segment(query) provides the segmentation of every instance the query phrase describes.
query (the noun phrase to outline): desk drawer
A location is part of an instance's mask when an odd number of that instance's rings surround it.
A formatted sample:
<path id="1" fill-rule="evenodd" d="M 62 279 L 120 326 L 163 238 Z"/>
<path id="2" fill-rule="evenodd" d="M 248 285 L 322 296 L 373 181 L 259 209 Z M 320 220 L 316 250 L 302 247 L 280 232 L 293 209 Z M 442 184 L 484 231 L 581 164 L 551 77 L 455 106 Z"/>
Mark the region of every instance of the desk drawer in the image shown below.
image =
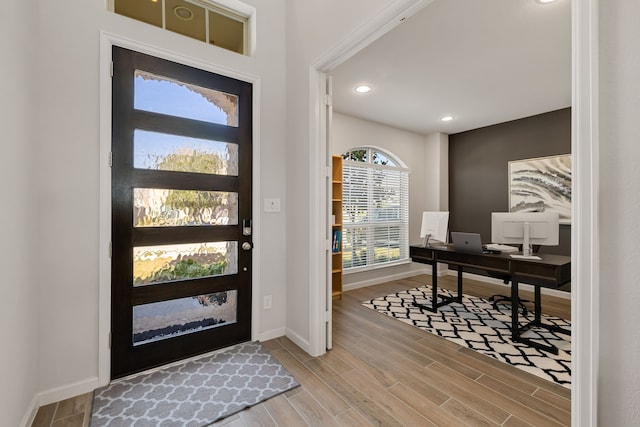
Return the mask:
<path id="1" fill-rule="evenodd" d="M 569 282 L 571 278 L 570 264 L 558 266 L 557 265 L 541 264 L 533 262 L 515 262 L 513 274 L 514 278 L 523 283 L 532 284 L 547 287 L 555 288 Z"/>
<path id="2" fill-rule="evenodd" d="M 432 264 L 434 260 L 434 251 L 430 249 L 423 247 L 410 246 L 410 256 L 412 261 L 421 263 Z"/>
<path id="3" fill-rule="evenodd" d="M 437 255 L 437 261 L 439 262 L 467 267 L 499 273 L 509 274 L 510 270 L 510 259 L 499 256 L 459 253 L 461 252 L 439 252 Z"/>

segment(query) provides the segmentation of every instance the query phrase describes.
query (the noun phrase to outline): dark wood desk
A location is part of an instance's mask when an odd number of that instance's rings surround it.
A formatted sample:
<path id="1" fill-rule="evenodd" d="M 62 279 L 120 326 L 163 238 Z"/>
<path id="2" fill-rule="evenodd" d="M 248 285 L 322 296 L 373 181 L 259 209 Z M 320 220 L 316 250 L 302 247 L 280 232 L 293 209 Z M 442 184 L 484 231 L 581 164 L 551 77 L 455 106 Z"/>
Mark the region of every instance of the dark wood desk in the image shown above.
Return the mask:
<path id="1" fill-rule="evenodd" d="M 540 349 L 557 354 L 557 348 L 544 345 L 522 337 L 522 333 L 536 326 L 565 333 L 571 332 L 553 325 L 546 324 L 541 322 L 541 312 L 540 291 L 541 287 L 552 288 L 557 288 L 571 281 L 571 258 L 567 256 L 544 254 L 537 254 L 542 259 L 538 260 L 515 259 L 506 254 L 475 254 L 455 251 L 450 245 L 442 246 L 410 246 L 410 256 L 412 261 L 432 265 L 432 305 L 415 304 L 429 311 L 436 312 L 438 307 L 454 302 L 462 302 L 462 277 L 464 268 L 477 270 L 482 274 L 501 279 L 506 283 L 511 283 L 511 302 L 512 308 L 511 323 L 512 341 L 517 342 L 522 342 Z M 458 275 L 457 297 L 438 295 L 437 284 L 437 266 L 438 262 L 457 267 Z M 534 285 L 534 320 L 523 326 L 519 326 L 518 315 L 518 290 L 519 282 Z"/>

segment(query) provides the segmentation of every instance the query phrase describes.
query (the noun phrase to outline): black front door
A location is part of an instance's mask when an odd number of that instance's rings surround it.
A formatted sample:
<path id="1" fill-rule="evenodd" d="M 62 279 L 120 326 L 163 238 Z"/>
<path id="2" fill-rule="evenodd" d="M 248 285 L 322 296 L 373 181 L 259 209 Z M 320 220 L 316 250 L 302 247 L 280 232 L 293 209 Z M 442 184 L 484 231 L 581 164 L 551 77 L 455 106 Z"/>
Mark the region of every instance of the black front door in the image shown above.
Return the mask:
<path id="1" fill-rule="evenodd" d="M 163 364 L 249 340 L 251 336 L 251 278 L 252 84 L 120 48 L 113 47 L 112 196 L 112 219 L 111 378 L 117 378 Z"/>

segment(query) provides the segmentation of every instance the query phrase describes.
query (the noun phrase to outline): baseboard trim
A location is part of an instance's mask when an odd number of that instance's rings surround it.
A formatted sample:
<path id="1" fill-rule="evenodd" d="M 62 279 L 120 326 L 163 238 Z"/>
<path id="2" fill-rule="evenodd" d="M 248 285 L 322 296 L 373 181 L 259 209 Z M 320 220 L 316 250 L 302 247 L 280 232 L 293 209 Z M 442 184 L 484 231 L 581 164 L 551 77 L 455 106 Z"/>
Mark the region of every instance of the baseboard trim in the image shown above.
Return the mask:
<path id="1" fill-rule="evenodd" d="M 288 328 L 286 328 L 285 336 L 288 338 L 303 350 L 309 354 L 311 354 L 310 343 L 310 342 Z"/>
<path id="2" fill-rule="evenodd" d="M 19 425 L 21 427 L 30 427 L 33 423 L 40 405 L 38 403 L 38 397 L 36 394 L 32 399 L 22 420 Z"/>
<path id="3" fill-rule="evenodd" d="M 281 327 L 283 328 L 278 328 L 273 330 L 262 332 L 258 334 L 258 341 L 262 342 L 277 338 L 284 336 L 285 336 L 286 332 L 286 327 Z"/>
<path id="4" fill-rule="evenodd" d="M 64 386 L 37 393 L 33 398 L 20 424 L 20 427 L 27 427 L 31 426 L 37 414 L 38 409 L 43 406 L 64 400 L 93 391 L 99 386 L 98 377 L 94 377 L 88 379 Z"/>
<path id="5" fill-rule="evenodd" d="M 38 393 L 37 398 L 38 406 L 42 406 L 57 402 L 90 392 L 99 387 L 99 381 L 97 376 L 63 386 Z"/>
<path id="6" fill-rule="evenodd" d="M 397 274 L 380 276 L 373 279 L 365 280 L 348 284 L 343 284 L 343 291 L 347 291 L 379 284 L 394 280 L 398 280 L 418 275 L 425 274 L 431 275 L 431 269 L 424 268 L 406 272 L 398 273 Z M 448 274 L 445 270 L 444 272 L 439 272 L 437 276 L 444 276 Z"/>

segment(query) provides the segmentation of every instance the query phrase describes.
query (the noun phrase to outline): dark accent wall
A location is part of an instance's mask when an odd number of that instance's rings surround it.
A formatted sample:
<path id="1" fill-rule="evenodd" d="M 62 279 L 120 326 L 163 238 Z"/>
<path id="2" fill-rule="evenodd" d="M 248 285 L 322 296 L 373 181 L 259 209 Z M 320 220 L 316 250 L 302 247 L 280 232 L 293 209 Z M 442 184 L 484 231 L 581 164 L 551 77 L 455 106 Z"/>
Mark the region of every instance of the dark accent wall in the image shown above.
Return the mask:
<path id="1" fill-rule="evenodd" d="M 449 195 L 450 231 L 476 232 L 482 235 L 483 242 L 491 242 L 491 212 L 508 212 L 508 161 L 571 153 L 571 109 L 567 108 L 530 117 L 451 135 L 449 137 Z M 560 246 L 540 248 L 541 252 L 570 255 L 571 249 L 571 225 L 560 225 Z"/>

